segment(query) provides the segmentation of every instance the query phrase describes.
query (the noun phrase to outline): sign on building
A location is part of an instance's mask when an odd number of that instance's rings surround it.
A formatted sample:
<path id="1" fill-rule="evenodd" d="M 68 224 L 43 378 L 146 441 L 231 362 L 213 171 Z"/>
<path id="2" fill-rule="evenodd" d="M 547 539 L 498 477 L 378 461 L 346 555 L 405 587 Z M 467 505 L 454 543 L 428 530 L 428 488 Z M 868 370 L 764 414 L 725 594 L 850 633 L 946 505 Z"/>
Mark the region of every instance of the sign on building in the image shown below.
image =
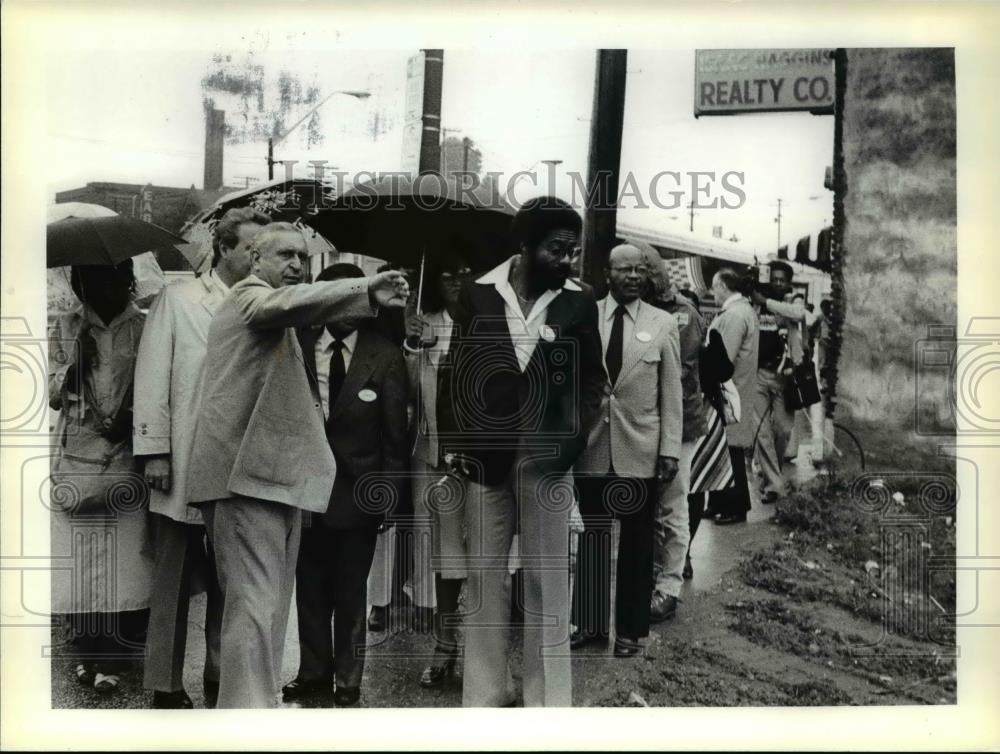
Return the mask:
<path id="1" fill-rule="evenodd" d="M 817 114 L 832 114 L 834 102 L 834 57 L 831 49 L 731 49 L 727 50 L 696 50 L 694 116 L 762 112 L 805 111 Z"/>
<path id="2" fill-rule="evenodd" d="M 141 191 L 141 198 L 140 219 L 149 223 L 153 223 L 153 192 L 151 184 L 147 184 Z"/>
<path id="3" fill-rule="evenodd" d="M 419 171 L 420 154 L 423 129 L 423 116 L 425 61 L 425 53 L 422 51 L 408 59 L 404 111 L 401 170 L 416 175 Z"/>

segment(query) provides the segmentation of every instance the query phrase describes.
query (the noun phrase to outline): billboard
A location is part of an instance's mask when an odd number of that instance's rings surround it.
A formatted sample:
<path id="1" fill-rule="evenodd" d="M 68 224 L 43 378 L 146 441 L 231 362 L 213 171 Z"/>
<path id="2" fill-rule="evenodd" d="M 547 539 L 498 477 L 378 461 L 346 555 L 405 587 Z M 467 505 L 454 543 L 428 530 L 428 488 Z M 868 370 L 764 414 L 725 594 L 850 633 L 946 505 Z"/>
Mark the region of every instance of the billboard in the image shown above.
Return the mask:
<path id="1" fill-rule="evenodd" d="M 696 50 L 695 71 L 694 116 L 765 112 L 805 111 L 817 114 L 832 114 L 834 101 L 834 58 L 832 49 L 718 49 L 720 50 Z"/>

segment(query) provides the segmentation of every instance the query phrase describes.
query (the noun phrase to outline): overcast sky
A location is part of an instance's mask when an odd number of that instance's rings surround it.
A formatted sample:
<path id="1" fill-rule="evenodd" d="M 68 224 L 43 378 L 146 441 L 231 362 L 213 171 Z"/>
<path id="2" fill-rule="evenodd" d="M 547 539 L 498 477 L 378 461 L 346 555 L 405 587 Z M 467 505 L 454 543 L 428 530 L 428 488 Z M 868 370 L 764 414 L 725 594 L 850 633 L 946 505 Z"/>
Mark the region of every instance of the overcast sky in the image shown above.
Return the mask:
<path id="1" fill-rule="evenodd" d="M 276 157 L 301 160 L 323 159 L 345 171 L 399 169 L 402 150 L 402 122 L 407 60 L 416 50 L 326 51 L 318 40 L 306 33 L 277 42 L 264 33 L 219 40 L 217 47 L 193 42 L 173 52 L 96 49 L 68 52 L 48 62 L 49 183 L 52 193 L 99 180 L 201 187 L 203 171 L 204 127 L 202 81 L 216 52 L 264 65 L 267 97 L 275 96 L 278 72 L 287 71 L 326 94 L 342 89 L 371 91 L 368 101 L 335 95 L 321 109 L 323 143 L 308 149 L 304 125 L 276 147 Z M 722 225 L 724 237 L 737 234 L 742 248 L 768 254 L 775 248 L 777 198 L 783 198 L 782 243 L 817 230 L 831 218 L 831 193 L 822 188 L 823 170 L 832 160 L 833 117 L 804 114 L 769 114 L 693 118 L 694 50 L 629 51 L 622 171 L 631 171 L 644 195 L 654 175 L 663 171 L 742 172 L 746 201 L 740 209 L 696 210 L 695 231 L 700 238 L 710 236 L 712 225 Z M 450 49 L 445 52 L 442 125 L 458 136 L 470 136 L 483 153 L 484 169 L 509 173 L 532 168 L 540 171 L 538 188 L 523 180 L 515 195 L 521 200 L 549 189 L 543 160 L 562 160 L 556 171 L 555 194 L 572 197 L 571 171 L 585 175 L 596 53 L 588 49 L 544 52 Z M 266 180 L 266 141 L 225 146 L 225 184 L 242 187 L 250 179 Z M 688 210 L 625 207 L 619 217 L 632 225 L 689 233 Z M 687 178 L 679 188 L 666 178 L 660 184 L 660 202 L 670 202 L 669 190 L 690 192 Z M 239 105 L 237 98 L 215 97 L 231 119 Z M 370 119 L 379 111 L 383 132 L 373 138 Z M 713 197 L 723 191 L 716 182 Z M 292 111 L 288 125 L 299 117 Z"/>

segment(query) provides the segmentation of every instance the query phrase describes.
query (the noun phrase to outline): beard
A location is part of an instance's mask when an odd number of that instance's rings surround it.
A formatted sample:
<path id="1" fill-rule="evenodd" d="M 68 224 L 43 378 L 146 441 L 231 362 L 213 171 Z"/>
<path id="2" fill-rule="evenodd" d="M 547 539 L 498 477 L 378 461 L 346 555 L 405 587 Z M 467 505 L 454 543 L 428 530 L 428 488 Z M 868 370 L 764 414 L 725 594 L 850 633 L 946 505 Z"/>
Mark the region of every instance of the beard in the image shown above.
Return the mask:
<path id="1" fill-rule="evenodd" d="M 571 271 L 569 265 L 553 267 L 540 266 L 533 257 L 527 257 L 526 278 L 532 287 L 538 290 L 557 290 L 563 287 Z"/>

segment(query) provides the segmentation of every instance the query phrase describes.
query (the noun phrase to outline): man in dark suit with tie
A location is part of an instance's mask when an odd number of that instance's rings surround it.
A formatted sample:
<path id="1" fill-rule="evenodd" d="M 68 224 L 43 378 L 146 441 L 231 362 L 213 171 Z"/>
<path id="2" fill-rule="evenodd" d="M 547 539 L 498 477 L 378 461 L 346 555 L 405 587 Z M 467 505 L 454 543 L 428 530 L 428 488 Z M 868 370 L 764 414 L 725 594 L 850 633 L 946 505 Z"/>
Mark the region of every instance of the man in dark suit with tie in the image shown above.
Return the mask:
<path id="1" fill-rule="evenodd" d="M 319 328 L 298 331 L 308 374 L 320 393 L 329 444 L 337 463 L 337 473 L 327 512 L 313 515 L 303 532 L 296 572 L 296 596 L 300 649 L 299 675 L 282 690 L 286 702 L 329 692 L 336 677 L 335 705 L 348 706 L 358 702 L 363 671 L 366 631 L 367 580 L 375 550 L 378 529 L 386 514 L 401 512 L 393 503 L 405 503 L 401 487 L 408 466 L 407 419 L 408 382 L 401 350 L 371 328 L 354 329 L 352 322 L 341 321 Z M 364 277 L 361 268 L 341 262 L 325 269 L 316 280 L 320 282 Z"/>

